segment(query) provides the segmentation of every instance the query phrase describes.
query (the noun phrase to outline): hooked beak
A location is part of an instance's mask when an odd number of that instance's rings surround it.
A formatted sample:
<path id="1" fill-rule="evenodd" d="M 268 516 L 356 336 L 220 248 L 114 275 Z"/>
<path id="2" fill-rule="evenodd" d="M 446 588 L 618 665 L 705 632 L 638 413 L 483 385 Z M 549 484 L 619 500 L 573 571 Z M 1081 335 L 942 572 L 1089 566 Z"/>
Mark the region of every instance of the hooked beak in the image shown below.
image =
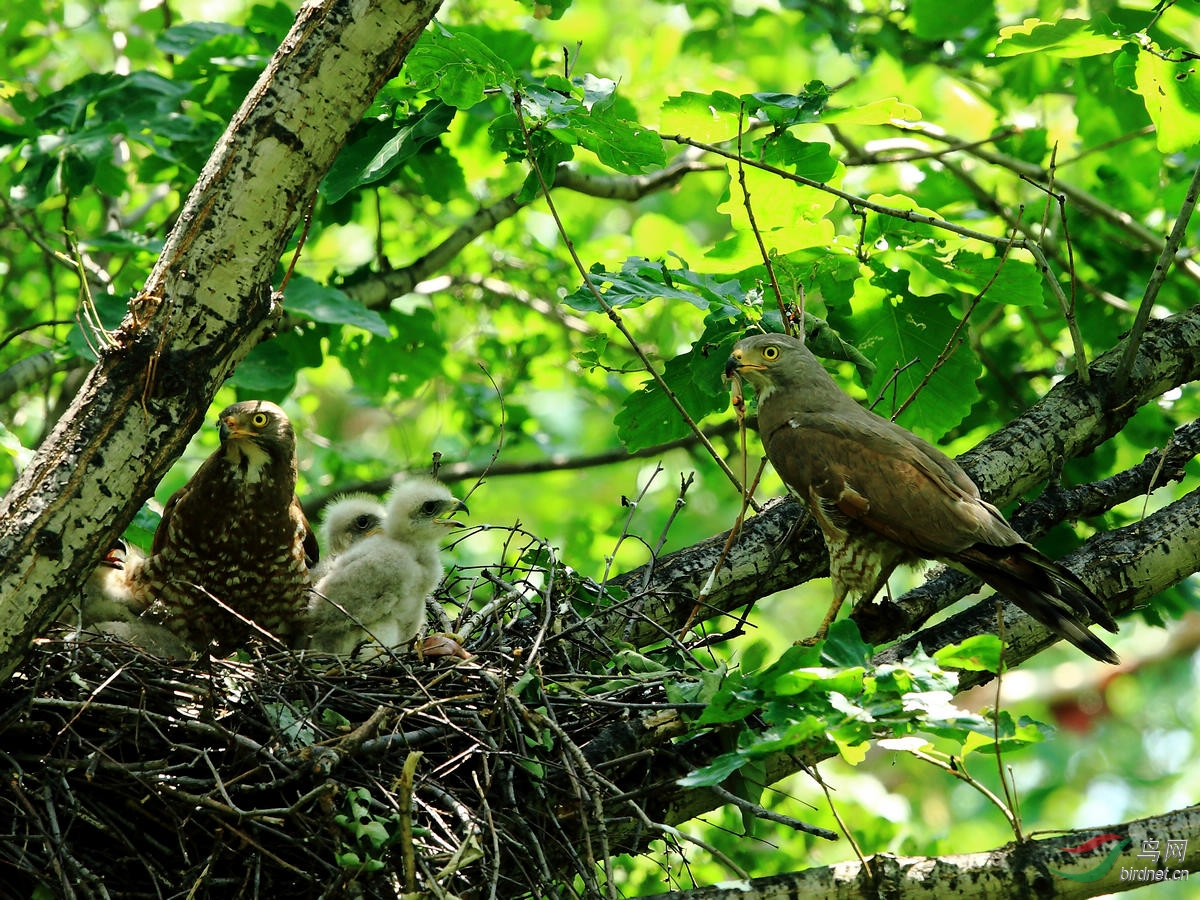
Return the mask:
<path id="1" fill-rule="evenodd" d="M 754 364 L 754 362 L 746 362 L 742 357 L 742 348 L 734 349 L 730 356 L 725 362 L 725 380 L 745 374 L 746 370 L 753 370 L 756 372 L 762 372 L 767 370 L 767 366 L 759 366 Z"/>
<path id="2" fill-rule="evenodd" d="M 469 510 L 465 502 L 458 500 L 448 501 L 443 515 L 439 516 L 434 519 L 435 524 L 450 527 L 463 527 L 462 523 L 448 517 L 459 511 L 469 514 Z"/>
<path id="3" fill-rule="evenodd" d="M 234 416 L 227 416 L 219 421 L 219 436 L 222 443 L 231 438 L 235 439 L 246 436 L 247 432 L 238 427 L 237 418 Z"/>

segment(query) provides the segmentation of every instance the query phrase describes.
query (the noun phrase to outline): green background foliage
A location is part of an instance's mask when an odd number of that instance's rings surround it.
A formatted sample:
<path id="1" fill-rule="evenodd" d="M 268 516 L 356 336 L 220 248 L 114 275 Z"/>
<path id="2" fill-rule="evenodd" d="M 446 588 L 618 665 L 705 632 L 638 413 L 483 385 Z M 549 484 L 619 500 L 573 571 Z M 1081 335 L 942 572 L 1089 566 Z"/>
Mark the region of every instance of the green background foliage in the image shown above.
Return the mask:
<path id="1" fill-rule="evenodd" d="M 357 129 L 321 188 L 278 336 L 254 350 L 215 401 L 264 396 L 285 403 L 300 432 L 301 496 L 307 500 L 441 462 L 517 467 L 559 460 L 549 472 L 488 475 L 470 499 L 475 522 L 521 526 L 546 539 L 579 574 L 597 579 L 647 561 L 674 510 L 681 477 L 696 476 L 661 549 L 681 549 L 732 525 L 740 498 L 713 461 L 693 446 L 588 469 L 571 462 L 618 449 L 639 450 L 689 435 L 681 415 L 605 312 L 611 307 L 693 419 L 712 426 L 731 418 L 721 371 L 730 346 L 749 326 L 782 327 L 781 308 L 806 314 L 814 344 L 846 388 L 887 415 L 911 397 L 898 421 L 957 454 L 1018 414 L 1073 368 L 1073 350 L 1051 278 L 1071 302 L 1089 356 L 1108 350 L 1130 326 L 1164 236 L 1200 159 L 1200 105 L 1192 50 L 1200 44 L 1196 4 L 1025 2 L 1019 0 L 679 3 L 580 0 L 571 5 L 449 4 Z M 0 215 L 0 374 L 0 491 L 44 438 L 96 354 L 99 327 L 119 322 L 218 136 L 291 24 L 288 4 L 113 3 L 12 4 L 0 35 Z M 1010 678 L 1005 720 L 1013 733 L 1011 762 L 1027 828 L 1097 825 L 1180 805 L 1197 794 L 1195 656 L 1166 646 L 1163 631 L 1129 622 L 1117 648 L 1145 667 L 1109 676 L 1059 647 Z M 939 854 L 1004 844 L 1008 825 L 980 793 L 908 752 L 846 739 L 841 759 L 822 768 L 863 851 Z M 731 674 L 755 709 L 787 694 L 776 673 L 816 663 L 780 655 L 818 622 L 829 592 L 825 581 L 759 603 L 751 619 L 756 637 L 713 652 L 705 671 Z M 756 825 L 746 841 L 737 812 L 713 814 L 708 839 L 757 875 L 849 858 L 846 848 Z M 1066 464 L 1064 482 L 1090 481 L 1134 464 L 1198 412 L 1191 387 L 1166 395 L 1091 457 Z M 650 861 L 622 861 L 622 889 L 630 895 L 729 877 L 705 852 L 660 847 Z M 827 828 L 837 827 L 813 782 L 799 778 L 766 791 L 760 802 Z M 159 507 L 216 444 L 215 428 L 202 431 L 130 534 L 143 544 Z M 1051 553 L 1143 514 L 1141 501 L 1055 533 L 1044 545 Z M 456 544 L 452 558 L 481 565 L 501 552 L 502 533 L 481 531 Z M 1197 278 L 1171 277 L 1156 300 L 1164 315 L 1198 303 Z M 1195 583 L 1183 582 L 1143 617 L 1170 620 L 1196 605 Z M 1037 238 L 1052 267 L 1047 279 L 1028 252 L 1004 246 L 1011 235 Z M 924 734 L 942 756 L 963 753 L 959 735 Z M 658 191 L 638 187 L 667 166 L 690 165 Z M 751 767 L 761 746 L 748 737 L 728 755 Z M 967 760 L 976 777 L 997 792 L 995 765 Z M 530 161 L 554 190 L 559 232 Z M 969 697 L 973 728 L 995 697 Z M 18 379 L 33 359 L 53 374 Z M 579 253 L 588 281 L 570 258 L 563 232 Z M 846 722 L 861 722 L 861 708 L 841 705 Z M 843 671 L 824 690 L 850 692 Z M 769 471 L 760 495 L 783 492 Z M 719 448 L 733 461 L 738 445 L 726 435 Z M 942 677 L 927 658 L 920 678 Z"/>

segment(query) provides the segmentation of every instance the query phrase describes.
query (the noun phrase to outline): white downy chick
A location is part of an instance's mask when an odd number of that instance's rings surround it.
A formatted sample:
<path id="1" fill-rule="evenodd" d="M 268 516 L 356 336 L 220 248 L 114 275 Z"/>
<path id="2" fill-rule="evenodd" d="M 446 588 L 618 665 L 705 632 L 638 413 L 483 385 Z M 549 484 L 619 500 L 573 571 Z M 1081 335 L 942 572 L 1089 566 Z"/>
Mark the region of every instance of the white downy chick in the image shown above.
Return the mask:
<path id="1" fill-rule="evenodd" d="M 310 635 L 308 649 L 339 655 L 350 655 L 358 644 L 369 640 L 388 648 L 400 647 L 415 638 L 425 621 L 425 601 L 442 579 L 443 567 L 440 558 L 440 537 L 446 527 L 459 525 L 448 516 L 467 507 L 443 485 L 430 478 L 410 478 L 398 482 L 387 498 L 382 531 L 356 541 L 334 561 L 314 589 L 309 609 Z"/>

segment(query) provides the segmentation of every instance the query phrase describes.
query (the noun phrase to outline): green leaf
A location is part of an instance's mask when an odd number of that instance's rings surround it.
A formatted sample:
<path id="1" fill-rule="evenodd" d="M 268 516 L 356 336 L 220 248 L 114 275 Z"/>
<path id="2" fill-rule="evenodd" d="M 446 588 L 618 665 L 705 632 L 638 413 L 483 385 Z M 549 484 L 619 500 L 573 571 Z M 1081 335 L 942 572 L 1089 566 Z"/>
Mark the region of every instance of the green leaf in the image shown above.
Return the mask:
<path id="1" fill-rule="evenodd" d="M 1032 53 L 1068 58 L 1087 57 L 1118 51 L 1127 40 L 1119 34 L 1113 23 L 1104 16 L 1098 15 L 1092 19 L 1064 18 L 1052 23 L 1035 18 L 1026 18 L 1022 25 L 1002 27 L 995 51 L 997 57 L 1009 57 Z"/>
<path id="2" fill-rule="evenodd" d="M 983 671 L 998 672 L 1002 650 L 1002 643 L 996 635 L 982 634 L 971 637 L 960 643 L 945 646 L 934 652 L 933 657 L 941 666 L 970 671 Z"/>
<path id="3" fill-rule="evenodd" d="M 727 322 L 722 326 L 719 317 L 706 319 L 706 330 L 688 351 L 668 361 L 662 373 L 663 381 L 694 421 L 710 413 L 726 409 L 729 403 L 729 393 L 724 381 L 724 363 L 740 335 L 731 331 Z M 689 433 L 689 427 L 664 389 L 654 379 L 644 383 L 641 389 L 627 396 L 614 420 L 619 438 L 630 451 L 675 439 Z"/>
<path id="4" fill-rule="evenodd" d="M 434 27 L 424 33 L 405 61 L 405 70 L 420 89 L 430 92 L 450 106 L 466 109 L 476 105 L 483 100 L 487 91 L 515 81 L 515 75 L 510 65 L 478 38 L 465 31 L 451 32 L 443 27 Z"/>
<path id="5" fill-rule="evenodd" d="M 528 128 L 544 127 L 549 135 L 569 146 L 581 146 L 593 152 L 603 164 L 619 172 L 634 174 L 664 165 L 666 157 L 661 139 L 656 132 L 636 122 L 627 120 L 617 113 L 611 99 L 600 103 L 601 95 L 593 79 L 583 88 L 585 99 L 593 102 L 590 108 L 585 100 L 539 85 L 527 85 L 522 94 L 522 107 Z"/>
<path id="6" fill-rule="evenodd" d="M 1164 59 L 1144 49 L 1138 54 L 1135 72 L 1137 91 L 1143 98 L 1148 112 L 1155 125 L 1157 146 L 1164 153 L 1174 153 L 1192 149 L 1200 140 L 1200 76 L 1195 74 L 1195 60 L 1175 62 Z"/>
<path id="7" fill-rule="evenodd" d="M 615 309 L 639 306 L 653 299 L 671 299 L 682 300 L 704 310 L 709 305 L 694 292 L 675 287 L 671 273 L 663 263 L 632 257 L 624 263 L 620 272 L 605 271 L 601 266 L 594 267 L 588 279 L 602 294 L 606 303 Z M 562 299 L 564 303 L 577 310 L 587 312 L 599 312 L 603 309 L 585 284 Z"/>
<path id="8" fill-rule="evenodd" d="M 998 744 L 1000 752 L 1007 753 L 1024 749 L 1044 741 L 1048 733 L 1052 733 L 1053 729 L 1046 725 L 1023 715 L 1016 723 L 1008 711 L 1001 711 L 998 721 L 998 728 L 995 721 L 984 721 L 978 728 L 974 728 L 965 735 L 962 742 L 962 755 L 973 752 L 994 753 Z M 998 732 L 999 741 L 995 740 Z"/>
<path id="9" fill-rule="evenodd" d="M 923 117 L 921 111 L 911 104 L 905 103 L 894 97 L 889 97 L 858 106 L 841 108 L 829 107 L 821 118 L 822 124 L 889 125 L 920 121 Z"/>
<path id="10" fill-rule="evenodd" d="M 983 298 L 984 302 L 999 303 L 1028 308 L 1038 308 L 1045 305 L 1042 277 L 1034 264 L 1011 254 L 1007 257 L 987 257 L 969 251 L 960 251 L 948 259 L 934 253 L 913 252 L 911 260 L 950 287 L 974 296 L 987 287 Z"/>
<path id="11" fill-rule="evenodd" d="M 663 103 L 660 111 L 661 129 L 664 134 L 679 133 L 700 141 L 711 142 L 722 141 L 737 135 L 737 118 L 742 102 L 738 96 L 722 91 L 716 91 L 708 94 L 688 92 L 669 98 Z"/>
<path id="12" fill-rule="evenodd" d="M 958 425 L 970 411 L 979 395 L 975 384 L 982 367 L 960 332 L 955 336 L 956 321 L 948 312 L 957 299 L 946 295 L 917 298 L 908 294 L 906 273 L 879 272 L 871 282 L 891 289 L 894 294 L 872 309 L 864 310 L 856 315 L 856 324 L 861 327 L 859 349 L 873 358 L 878 368 L 868 392 L 871 397 L 883 397 L 877 411 L 886 417 L 915 390 L 920 389 L 916 400 L 899 419 L 900 423 L 923 432 L 934 441 Z M 953 338 L 954 343 L 943 365 L 925 382 L 933 365 L 951 344 Z"/>
<path id="13" fill-rule="evenodd" d="M 709 787 L 721 784 L 730 775 L 742 767 L 747 761 L 741 754 L 734 752 L 719 755 L 709 764 L 677 780 L 677 784 L 685 788 L 700 787 Z"/>
<path id="14" fill-rule="evenodd" d="M 244 35 L 246 30 L 228 24 L 216 22 L 191 22 L 173 26 L 156 37 L 155 42 L 157 49 L 166 55 L 188 57 L 197 48 L 217 37 L 229 35 Z"/>
<path id="15" fill-rule="evenodd" d="M 779 127 L 787 127 L 796 124 L 818 122 L 830 96 L 829 89 L 819 81 L 814 81 L 807 84 L 805 90 L 797 94 L 791 94 L 771 92 L 753 93 L 742 95 L 747 115 L 766 120 Z"/>
<path id="16" fill-rule="evenodd" d="M 790 132 L 782 132 L 762 139 L 756 143 L 763 162 L 781 168 L 787 169 L 800 176 L 823 183 L 829 181 L 838 170 L 841 163 L 830 154 L 831 145 L 821 142 L 809 142 L 798 140 Z"/>
<path id="17" fill-rule="evenodd" d="M 776 696 L 789 696 L 799 694 L 815 686 L 823 691 L 841 694 L 858 694 L 862 689 L 864 672 L 862 668 L 845 669 L 824 667 L 811 667 L 794 670 L 775 679 L 771 686 L 771 693 Z"/>
<path id="18" fill-rule="evenodd" d="M 832 666 L 847 668 L 857 668 L 869 665 L 874 648 L 862 640 L 857 624 L 851 619 L 843 619 L 832 623 L 827 636 L 820 649 L 822 662 Z"/>
<path id="19" fill-rule="evenodd" d="M 985 27 L 995 19 L 994 3 L 989 0 L 969 0 L 965 2 L 949 3 L 944 0 L 911 0 L 908 9 L 914 23 L 913 32 L 922 39 L 941 42 L 973 29 Z"/>
<path id="20" fill-rule="evenodd" d="M 338 156 L 321 185 L 321 192 L 327 202 L 335 203 L 357 188 L 383 181 L 398 167 L 419 153 L 430 142 L 435 140 L 446 131 L 455 114 L 454 108 L 438 101 L 432 101 L 417 114 L 396 122 L 384 119 L 370 124 L 365 134 L 346 146 Z"/>
<path id="21" fill-rule="evenodd" d="M 289 282 L 285 291 L 285 305 L 289 312 L 320 322 L 352 326 L 382 337 L 391 337 L 391 331 L 381 315 L 338 289 L 324 285 L 306 276 L 294 276 Z"/>
<path id="22" fill-rule="evenodd" d="M 273 397 L 283 397 L 296 383 L 296 367 L 291 357 L 278 338 L 257 344 L 236 368 L 228 383 L 250 394 L 267 395 Z"/>

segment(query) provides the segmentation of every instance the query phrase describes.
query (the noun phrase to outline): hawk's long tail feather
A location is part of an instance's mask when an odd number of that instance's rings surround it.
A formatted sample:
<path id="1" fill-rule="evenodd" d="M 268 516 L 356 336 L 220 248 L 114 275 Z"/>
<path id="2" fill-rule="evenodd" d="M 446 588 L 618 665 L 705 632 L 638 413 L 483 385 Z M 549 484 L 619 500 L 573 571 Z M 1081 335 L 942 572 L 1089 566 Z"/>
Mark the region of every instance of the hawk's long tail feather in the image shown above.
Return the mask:
<path id="1" fill-rule="evenodd" d="M 1108 645 L 1091 632 L 1080 618 L 1081 613 L 1111 632 L 1117 633 L 1117 624 L 1097 596 L 1073 573 L 1028 545 L 999 547 L 977 544 L 955 559 L 1039 622 L 1093 658 L 1106 663 L 1119 664 L 1119 657 Z"/>

